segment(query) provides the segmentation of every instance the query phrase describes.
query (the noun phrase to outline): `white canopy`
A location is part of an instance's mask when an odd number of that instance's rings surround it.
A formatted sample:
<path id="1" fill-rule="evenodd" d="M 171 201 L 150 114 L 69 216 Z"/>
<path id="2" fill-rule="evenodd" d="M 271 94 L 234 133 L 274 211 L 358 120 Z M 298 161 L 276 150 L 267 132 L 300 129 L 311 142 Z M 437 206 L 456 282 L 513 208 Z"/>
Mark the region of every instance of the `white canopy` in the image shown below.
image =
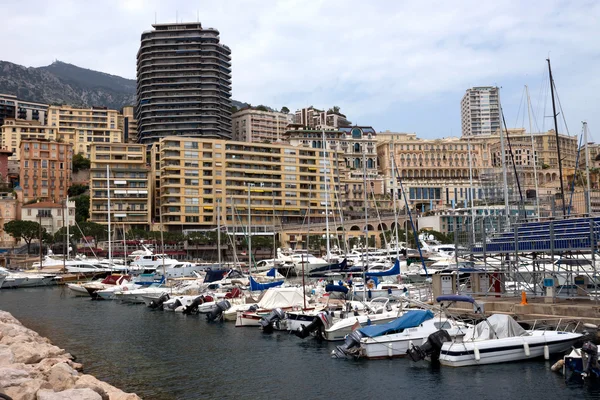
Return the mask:
<path id="1" fill-rule="evenodd" d="M 494 314 L 476 325 L 474 335 L 474 340 L 478 340 L 499 339 L 527 335 L 526 330 L 519 325 L 511 316 L 503 314 Z"/>
<path id="2" fill-rule="evenodd" d="M 263 309 L 283 308 L 297 306 L 302 306 L 304 302 L 303 292 L 301 288 L 297 287 L 275 287 L 267 290 L 258 303 L 258 306 Z"/>

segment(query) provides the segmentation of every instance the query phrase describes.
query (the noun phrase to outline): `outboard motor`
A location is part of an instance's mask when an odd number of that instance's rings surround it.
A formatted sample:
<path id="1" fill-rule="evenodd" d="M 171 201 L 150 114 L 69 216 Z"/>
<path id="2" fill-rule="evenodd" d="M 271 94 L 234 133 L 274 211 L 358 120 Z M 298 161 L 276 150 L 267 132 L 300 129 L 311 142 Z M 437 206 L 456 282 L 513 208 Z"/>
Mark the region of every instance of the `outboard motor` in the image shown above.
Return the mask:
<path id="1" fill-rule="evenodd" d="M 149 308 L 154 309 L 162 309 L 163 307 L 163 303 L 168 300 L 169 300 L 170 297 L 169 296 L 167 293 L 163 293 L 158 299 L 150 301 Z"/>
<path id="2" fill-rule="evenodd" d="M 252 312 L 254 312 L 258 310 L 258 305 L 256 304 L 254 304 L 250 306 L 247 311 Z"/>
<path id="3" fill-rule="evenodd" d="M 419 346 L 412 346 L 412 348 L 408 349 L 407 353 L 411 360 L 416 362 L 424 359 L 429 356 L 432 361 L 438 361 L 440 353 L 443 343 L 447 342 L 452 340 L 450 336 L 446 330 L 440 330 L 430 335 L 427 340 L 423 345 Z"/>
<path id="4" fill-rule="evenodd" d="M 355 330 L 346 336 L 344 344 L 336 347 L 332 352 L 332 358 L 351 358 L 357 356 L 360 346 L 360 342 L 363 337 L 363 335 L 359 330 Z"/>
<path id="5" fill-rule="evenodd" d="M 230 308 L 231 306 L 230 302 L 228 300 L 224 300 L 215 304 L 215 307 L 206 315 L 207 321 L 211 322 L 217 320 L 221 320 L 224 312 Z"/>
<path id="6" fill-rule="evenodd" d="M 267 317 L 262 317 L 259 323 L 265 333 L 272 333 L 274 329 L 274 323 L 285 319 L 285 312 L 280 308 L 274 308 L 271 312 Z"/>
<path id="7" fill-rule="evenodd" d="M 584 354 L 586 355 L 585 360 L 585 365 L 583 365 L 583 370 L 582 377 L 584 378 L 594 375 L 596 376 L 599 368 L 598 361 L 598 347 L 589 341 L 584 343 L 581 349 Z"/>
<path id="8" fill-rule="evenodd" d="M 302 339 L 307 338 L 313 331 L 319 333 L 321 328 L 327 328 L 331 323 L 331 319 L 326 310 L 318 313 L 310 324 L 306 326 L 302 325 L 302 327 L 293 332 L 298 337 Z"/>
<path id="9" fill-rule="evenodd" d="M 167 308 L 170 310 L 174 311 L 175 310 L 182 305 L 180 299 L 176 299 L 173 303 L 169 304 L 167 304 Z"/>
<path id="10" fill-rule="evenodd" d="M 204 296 L 197 296 L 199 297 L 195 298 L 189 306 L 185 306 L 182 312 L 187 315 L 198 312 L 198 306 L 204 303 Z"/>

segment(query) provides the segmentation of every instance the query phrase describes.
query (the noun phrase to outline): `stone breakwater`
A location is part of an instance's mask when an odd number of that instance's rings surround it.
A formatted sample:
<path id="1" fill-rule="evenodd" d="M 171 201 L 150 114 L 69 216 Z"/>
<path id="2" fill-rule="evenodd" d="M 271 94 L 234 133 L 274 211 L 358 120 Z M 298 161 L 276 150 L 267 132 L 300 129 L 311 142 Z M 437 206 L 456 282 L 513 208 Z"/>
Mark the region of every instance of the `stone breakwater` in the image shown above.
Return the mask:
<path id="1" fill-rule="evenodd" d="M 24 326 L 8 312 L 0 311 L 0 393 L 10 397 L 14 400 L 131 400 L 141 399 L 136 395 L 124 392 L 90 375 L 82 373 L 82 365 L 75 362 L 73 356 L 57 346 L 52 345 L 50 341 Z"/>

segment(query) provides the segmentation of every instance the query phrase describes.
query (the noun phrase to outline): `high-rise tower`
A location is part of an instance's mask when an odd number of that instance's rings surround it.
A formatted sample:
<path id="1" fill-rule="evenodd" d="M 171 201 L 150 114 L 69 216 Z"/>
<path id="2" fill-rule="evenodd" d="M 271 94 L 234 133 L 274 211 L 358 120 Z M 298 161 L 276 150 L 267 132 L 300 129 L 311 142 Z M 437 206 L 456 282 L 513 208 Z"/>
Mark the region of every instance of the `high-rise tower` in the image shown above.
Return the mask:
<path id="1" fill-rule="evenodd" d="M 176 135 L 191 137 L 231 138 L 231 50 L 219 42 L 219 32 L 212 28 L 202 28 L 201 23 L 175 23 L 173 24 L 153 24 L 153 30 L 142 32 L 140 48 L 137 55 L 137 98 L 136 117 L 138 121 L 138 142 L 147 144 L 158 141 L 161 137 Z"/>
<path id="2" fill-rule="evenodd" d="M 500 127 L 500 117 L 498 91 L 498 87 L 474 87 L 467 90 L 461 101 L 462 136 L 466 136 L 489 135 L 495 133 Z"/>

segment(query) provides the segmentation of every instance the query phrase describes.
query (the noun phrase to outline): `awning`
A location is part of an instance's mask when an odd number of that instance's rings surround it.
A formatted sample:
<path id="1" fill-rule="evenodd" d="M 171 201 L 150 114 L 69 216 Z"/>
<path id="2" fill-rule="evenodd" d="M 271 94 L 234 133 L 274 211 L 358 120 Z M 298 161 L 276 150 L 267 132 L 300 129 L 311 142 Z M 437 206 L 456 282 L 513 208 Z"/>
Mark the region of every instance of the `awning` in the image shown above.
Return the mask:
<path id="1" fill-rule="evenodd" d="M 121 180 L 116 180 L 113 182 L 117 185 L 123 185 L 127 184 L 127 181 Z"/>
<path id="2" fill-rule="evenodd" d="M 127 193 L 130 194 L 137 194 L 140 193 L 136 190 L 128 190 Z"/>
<path id="3" fill-rule="evenodd" d="M 114 190 L 114 193 L 117 194 L 127 194 L 127 191 L 125 190 Z"/>

